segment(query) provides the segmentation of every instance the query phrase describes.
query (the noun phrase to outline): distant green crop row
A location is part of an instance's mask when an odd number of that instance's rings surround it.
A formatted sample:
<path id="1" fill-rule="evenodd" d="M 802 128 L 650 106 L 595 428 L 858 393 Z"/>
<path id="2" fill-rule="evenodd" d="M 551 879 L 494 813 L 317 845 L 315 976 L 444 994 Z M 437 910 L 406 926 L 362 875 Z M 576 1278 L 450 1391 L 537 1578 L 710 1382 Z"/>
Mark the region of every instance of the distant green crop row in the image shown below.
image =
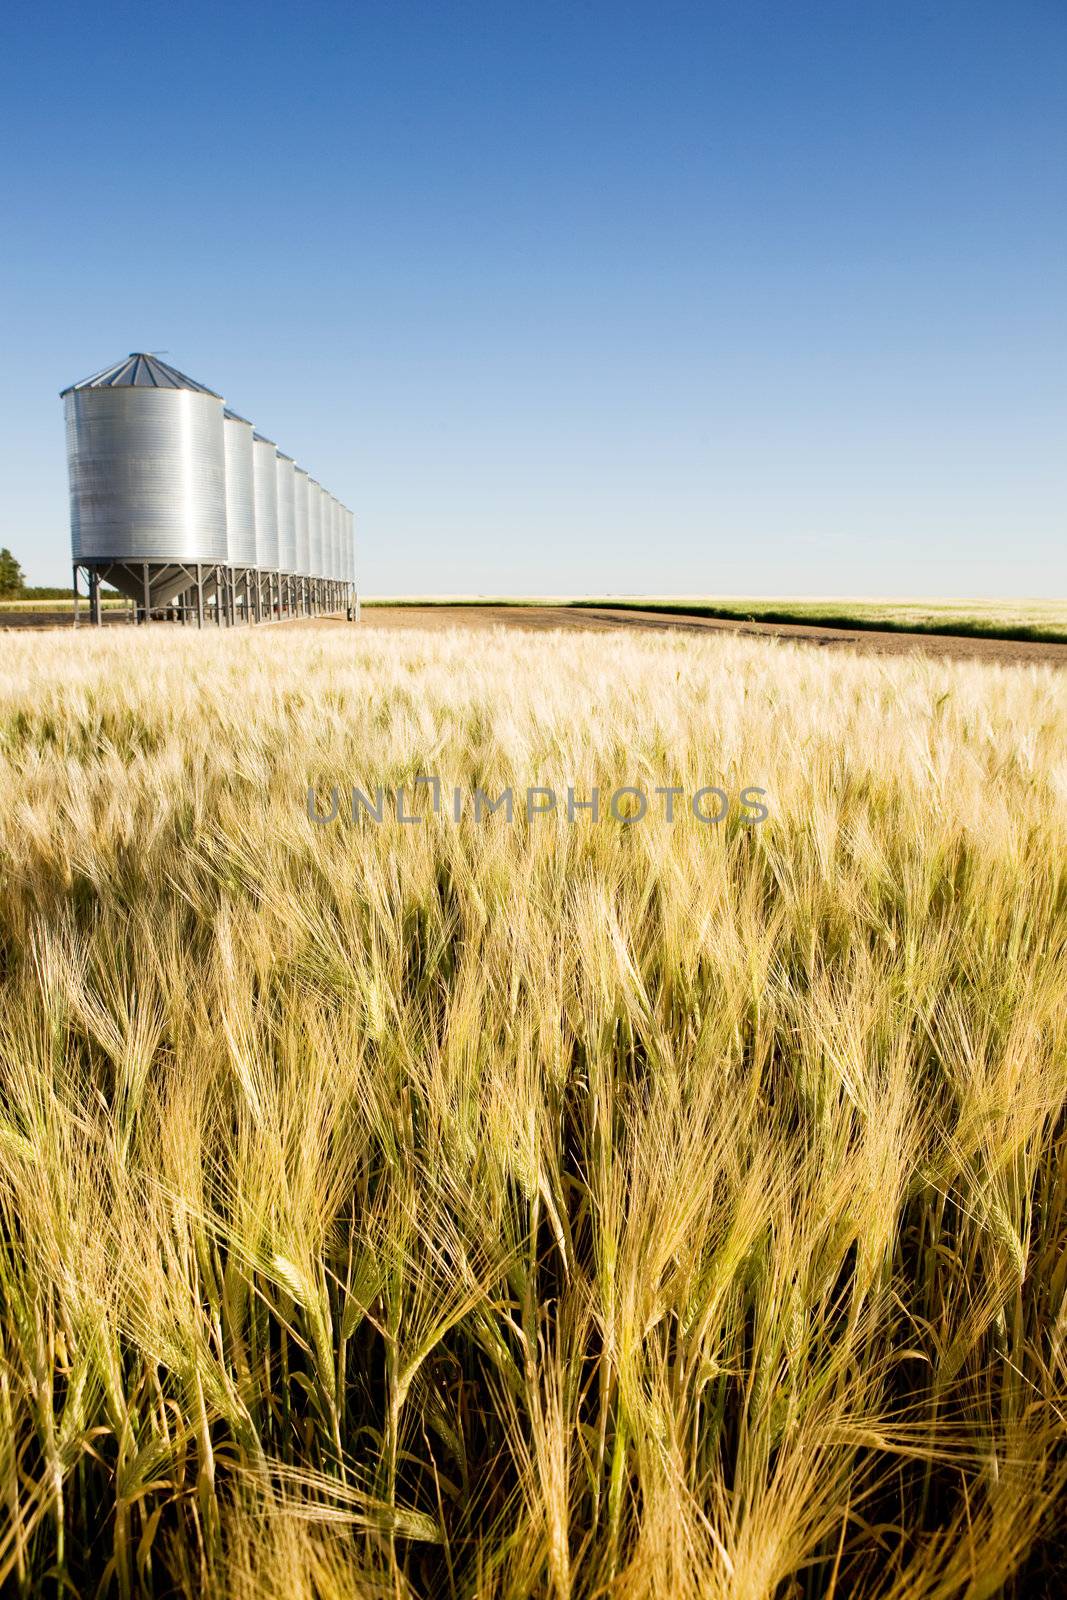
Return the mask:
<path id="1" fill-rule="evenodd" d="M 797 625 L 1067 643 L 1067 601 L 982 600 L 950 602 L 917 600 L 885 601 L 864 600 L 658 596 L 563 596 L 531 597 L 489 596 L 422 596 L 365 599 L 364 606 L 441 605 L 481 606 L 488 605 L 538 606 L 551 605 L 579 608 L 606 608 L 786 625 Z"/>
<path id="2" fill-rule="evenodd" d="M 979 636 L 1002 639 L 1067 642 L 1067 602 L 967 602 L 963 603 L 831 601 L 693 601 L 655 600 L 630 600 L 610 602 L 613 607 L 768 623 L 946 635 Z M 580 600 L 570 603 L 581 606 L 604 603 Z"/>

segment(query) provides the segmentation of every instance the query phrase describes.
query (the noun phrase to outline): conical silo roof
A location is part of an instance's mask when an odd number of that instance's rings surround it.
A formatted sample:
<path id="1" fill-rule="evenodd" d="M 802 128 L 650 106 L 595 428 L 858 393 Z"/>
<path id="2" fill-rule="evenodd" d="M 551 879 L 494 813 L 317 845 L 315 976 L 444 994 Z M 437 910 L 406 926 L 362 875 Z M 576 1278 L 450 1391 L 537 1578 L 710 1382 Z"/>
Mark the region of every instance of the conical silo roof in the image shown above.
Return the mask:
<path id="1" fill-rule="evenodd" d="M 61 395 L 77 390 L 112 387 L 134 387 L 186 390 L 207 394 L 222 400 L 216 392 L 192 379 L 153 355 L 141 352 L 133 352 L 125 359 L 61 391 Z"/>

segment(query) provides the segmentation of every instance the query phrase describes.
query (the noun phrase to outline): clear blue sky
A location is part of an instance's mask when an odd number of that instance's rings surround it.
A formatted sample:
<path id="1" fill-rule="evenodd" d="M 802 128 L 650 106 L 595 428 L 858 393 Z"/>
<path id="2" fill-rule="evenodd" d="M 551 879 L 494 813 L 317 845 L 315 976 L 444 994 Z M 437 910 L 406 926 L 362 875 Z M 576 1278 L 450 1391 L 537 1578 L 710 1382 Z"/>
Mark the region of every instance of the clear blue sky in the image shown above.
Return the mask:
<path id="1" fill-rule="evenodd" d="M 218 390 L 357 511 L 361 586 L 367 592 L 600 592 L 936 595 L 1067 595 L 1067 6 L 1063 0 L 738 0 L 691 5 L 610 0 L 351 0 L 346 4 L 19 4 L 5 21 L 0 81 L 3 193 L 0 536 L 38 583 L 70 575 L 61 387 L 137 348 L 151 349 Z"/>

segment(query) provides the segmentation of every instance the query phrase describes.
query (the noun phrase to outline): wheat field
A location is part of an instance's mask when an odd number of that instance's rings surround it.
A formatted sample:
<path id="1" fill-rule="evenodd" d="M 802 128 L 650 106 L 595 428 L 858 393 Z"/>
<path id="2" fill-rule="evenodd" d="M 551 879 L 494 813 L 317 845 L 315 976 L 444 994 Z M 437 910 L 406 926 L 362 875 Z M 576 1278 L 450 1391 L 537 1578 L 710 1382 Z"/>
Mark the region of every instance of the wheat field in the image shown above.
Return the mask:
<path id="1" fill-rule="evenodd" d="M 343 1597 L 879 1597 L 918 1600 L 1058 1593 L 1067 1489 L 1067 966 L 1067 680 L 1051 669 L 855 657 L 742 638 L 298 631 L 200 637 L 162 629 L 4 639 L 0 668 L 0 1589 L 16 1594 Z M 451 794 L 510 787 L 766 790 L 767 820 L 599 816 L 452 813 Z M 411 822 L 345 813 L 350 786 L 406 786 Z M 309 819 L 308 784 L 324 814 L 334 783 L 343 799 L 335 822 Z"/>

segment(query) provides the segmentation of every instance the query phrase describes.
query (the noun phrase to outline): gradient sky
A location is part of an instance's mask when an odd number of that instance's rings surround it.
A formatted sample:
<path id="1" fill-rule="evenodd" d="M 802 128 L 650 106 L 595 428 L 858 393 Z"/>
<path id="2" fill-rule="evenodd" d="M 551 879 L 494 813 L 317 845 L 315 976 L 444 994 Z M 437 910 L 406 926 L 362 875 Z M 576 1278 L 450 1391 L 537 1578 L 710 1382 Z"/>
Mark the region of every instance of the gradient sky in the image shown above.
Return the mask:
<path id="1" fill-rule="evenodd" d="M 365 592 L 1067 595 L 1067 5 L 1057 0 L 750 0 L 686 5 L 605 0 L 352 0 L 346 4 L 20 4 L 6 12 L 0 81 L 3 194 L 0 544 L 11 545 L 34 583 L 70 581 L 61 388 L 135 349 L 151 349 L 222 394 L 356 510 L 360 583 Z"/>

